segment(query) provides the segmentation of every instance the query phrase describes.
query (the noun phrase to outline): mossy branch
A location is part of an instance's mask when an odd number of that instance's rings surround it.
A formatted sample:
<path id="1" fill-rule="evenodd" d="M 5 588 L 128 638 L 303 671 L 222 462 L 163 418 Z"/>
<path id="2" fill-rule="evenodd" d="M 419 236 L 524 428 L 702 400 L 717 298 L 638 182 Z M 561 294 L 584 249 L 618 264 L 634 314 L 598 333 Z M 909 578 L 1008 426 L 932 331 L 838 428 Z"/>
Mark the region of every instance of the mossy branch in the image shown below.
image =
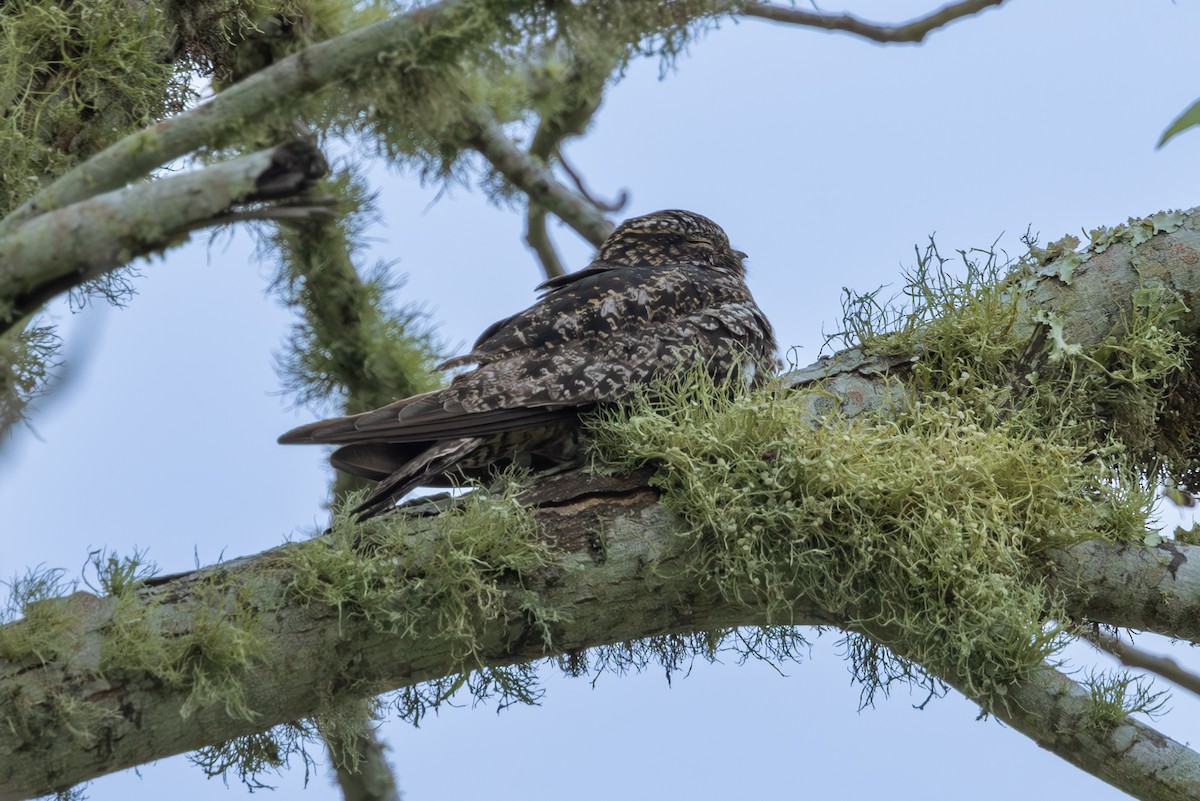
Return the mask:
<path id="1" fill-rule="evenodd" d="M 158 579 L 104 598 L 82 593 L 34 604 L 26 610 L 27 620 L 0 627 L 0 689 L 6 725 L 0 727 L 0 796 L 17 799 L 40 795 L 102 774 L 215 743 L 315 714 L 338 698 L 366 696 L 453 674 L 467 667 L 531 660 L 605 644 L 672 633 L 766 624 L 765 609 L 729 604 L 713 586 L 696 586 L 685 567 L 673 516 L 659 504 L 644 475 L 624 481 L 570 474 L 544 483 L 527 503 L 539 503 L 525 524 L 550 550 L 518 559 L 520 539 L 507 545 L 509 569 L 484 596 L 497 613 L 474 619 L 471 652 L 452 634 L 413 572 L 373 535 L 374 555 L 349 550 L 334 537 L 294 544 L 181 576 Z M 993 713 L 1070 761 L 1140 798 L 1188 798 L 1200 789 L 1200 761 L 1195 753 L 1139 724 L 1126 722 L 1108 731 L 1062 728 L 1085 712 L 1080 687 L 1047 669 L 1009 689 L 1010 704 L 996 704 Z M 403 535 L 416 543 L 446 536 L 453 519 L 429 518 Z M 790 611 L 791 624 L 838 624 L 837 618 L 798 601 Z M 158 652 L 148 634 L 161 628 L 178 647 L 174 656 Z M 529 612 L 531 592 L 553 617 Z M 1180 545 L 1183 555 L 1200 560 L 1200 549 Z M 1088 590 L 1065 582 L 1060 589 L 1077 595 Z M 33 620 L 48 637 L 34 637 Z M 870 632 L 887 642 L 887 630 Z"/>
<path id="2" fill-rule="evenodd" d="M 0 235 L 6 235 L 28 218 L 73 204 L 102 192 L 113 190 L 199 148 L 216 149 L 237 143 L 247 123 L 336 82 L 350 79 L 369 68 L 381 66 L 385 52 L 411 46 L 413 41 L 434 37 L 452 30 L 473 3 L 446 0 L 390 18 L 312 46 L 246 78 L 197 107 L 177 115 L 153 127 L 130 134 L 55 180 L 0 222 Z M 488 34 L 487 26 L 465 26 L 454 39 L 459 49 L 443 48 L 450 61 Z"/>
<path id="3" fill-rule="evenodd" d="M 267 217 L 312 213 L 312 207 L 286 208 L 269 204 L 299 196 L 327 169 L 322 155 L 309 145 L 294 142 L 233 160 L 108 193 L 36 217 L 0 239 L 0 333 L 57 294 L 107 274 L 137 258 L 184 242 L 192 230 L 229 222 L 248 215 Z M 258 208 L 241 209 L 245 204 L 266 203 Z"/>
<path id="4" fill-rule="evenodd" d="M 1200 607 L 1200 584 L 1188 569 L 1200 552 L 1179 542 L 1154 550 L 1081 539 L 1142 540 L 1146 489 L 1108 470 L 1106 462 L 1138 428 L 1112 411 L 1126 401 L 1149 404 L 1152 425 L 1187 428 L 1197 415 L 1166 416 L 1163 393 L 1192 390 L 1180 357 L 1181 337 L 1196 334 L 1196 316 L 1184 301 L 1200 282 L 1197 212 L 1159 215 L 1095 234 L 1087 252 L 1061 242 L 1006 280 L 933 317 L 928 306 L 912 312 L 913 325 L 865 338 L 861 347 L 792 377 L 821 387 L 722 403 L 711 393 L 696 403 L 633 407 L 621 442 L 631 461 L 653 461 L 661 467 L 652 490 L 646 475 L 610 480 L 575 473 L 547 480 L 519 502 L 473 498 L 453 513 L 423 520 L 388 517 L 325 537 L 183 576 L 25 605 L 24 620 L 0 628 L 0 793 L 22 797 L 68 786 L 105 772 L 296 720 L 345 700 L 462 674 L 628 640 L 739 626 L 835 625 L 867 635 L 978 700 L 986 709 L 1072 762 L 1139 798 L 1189 798 L 1200 792 L 1200 756 L 1127 717 L 1123 679 L 1084 688 L 1045 668 L 1059 641 L 1077 620 L 1132 625 L 1188 638 Z M 1015 357 L 1025 380 L 979 401 L 978 390 L 1012 378 L 1012 366 L 992 353 Z M 1113 431 L 1077 423 L 1079 407 L 1104 418 Z M 1190 459 L 1190 434 L 1166 442 Z M 1042 425 L 1046 402 L 1064 431 Z M 1124 604 L 1106 602 L 1107 588 L 1120 586 Z M 1060 396 L 1058 381 L 1079 397 L 1071 407 Z M 1144 479 L 1158 469 L 1148 462 L 1133 465 Z M 1168 586 L 1170 612 L 1155 613 Z M 977 374 L 960 373 L 965 351 Z M 701 431 L 705 416 L 722 427 Z"/>

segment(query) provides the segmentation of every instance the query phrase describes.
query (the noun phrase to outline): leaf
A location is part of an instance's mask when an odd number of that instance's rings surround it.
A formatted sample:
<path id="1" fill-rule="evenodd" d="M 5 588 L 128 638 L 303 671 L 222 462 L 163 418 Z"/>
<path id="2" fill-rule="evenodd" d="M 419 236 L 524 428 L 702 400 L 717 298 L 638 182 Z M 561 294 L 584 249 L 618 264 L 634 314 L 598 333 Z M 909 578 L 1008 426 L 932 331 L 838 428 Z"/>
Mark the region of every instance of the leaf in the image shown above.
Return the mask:
<path id="1" fill-rule="evenodd" d="M 1193 495 L 1178 487 L 1172 486 L 1164 489 L 1164 496 L 1176 506 L 1182 508 L 1190 508 L 1196 506 L 1196 499 Z"/>
<path id="2" fill-rule="evenodd" d="M 1176 119 L 1164 132 L 1156 146 L 1156 149 L 1161 148 L 1165 143 L 1178 134 L 1189 128 L 1200 125 L 1200 100 L 1197 100 Z"/>

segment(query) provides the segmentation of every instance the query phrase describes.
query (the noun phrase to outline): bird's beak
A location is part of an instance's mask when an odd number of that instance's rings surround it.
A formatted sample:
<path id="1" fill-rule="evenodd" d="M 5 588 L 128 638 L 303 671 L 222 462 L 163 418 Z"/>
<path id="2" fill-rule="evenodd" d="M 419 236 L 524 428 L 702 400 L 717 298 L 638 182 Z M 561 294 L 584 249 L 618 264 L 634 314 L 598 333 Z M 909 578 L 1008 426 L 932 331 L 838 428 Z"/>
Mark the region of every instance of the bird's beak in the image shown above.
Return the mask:
<path id="1" fill-rule="evenodd" d="M 737 259 L 737 267 L 743 279 L 746 273 L 746 269 L 743 261 L 748 258 L 748 254 L 739 250 L 733 250 L 732 253 Z"/>

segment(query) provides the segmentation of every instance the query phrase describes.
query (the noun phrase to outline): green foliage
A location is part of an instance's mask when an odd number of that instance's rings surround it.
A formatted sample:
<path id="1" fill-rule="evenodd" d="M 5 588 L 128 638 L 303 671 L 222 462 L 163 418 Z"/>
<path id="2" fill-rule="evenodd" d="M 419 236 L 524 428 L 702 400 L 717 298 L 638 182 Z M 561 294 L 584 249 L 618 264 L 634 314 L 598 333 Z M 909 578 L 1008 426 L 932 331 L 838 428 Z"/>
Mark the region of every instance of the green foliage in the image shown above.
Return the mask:
<path id="1" fill-rule="evenodd" d="M 1177 135 L 1200 124 L 1200 99 L 1186 109 L 1177 119 L 1173 121 L 1163 133 L 1155 148 L 1160 148 Z"/>
<path id="2" fill-rule="evenodd" d="M 1152 681 L 1124 670 L 1098 672 L 1094 671 L 1081 682 L 1089 694 L 1089 704 L 1086 711 L 1089 728 L 1105 733 L 1123 722 L 1131 714 L 1139 713 L 1152 718 L 1164 712 L 1167 700 L 1165 691 L 1152 691 Z"/>

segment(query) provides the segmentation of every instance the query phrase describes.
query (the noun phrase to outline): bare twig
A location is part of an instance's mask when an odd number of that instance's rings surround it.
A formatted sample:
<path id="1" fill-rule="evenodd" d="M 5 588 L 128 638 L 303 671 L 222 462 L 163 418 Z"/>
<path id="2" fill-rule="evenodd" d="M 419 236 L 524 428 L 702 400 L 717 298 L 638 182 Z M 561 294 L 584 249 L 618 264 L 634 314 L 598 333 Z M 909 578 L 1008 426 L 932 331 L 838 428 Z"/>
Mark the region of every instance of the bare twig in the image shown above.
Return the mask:
<path id="1" fill-rule="evenodd" d="M 466 121 L 473 129 L 466 141 L 490 162 L 502 176 L 528 196 L 531 204 L 535 203 L 551 211 L 592 244 L 598 247 L 612 231 L 614 226 L 593 204 L 558 181 L 549 170 L 515 145 L 504 132 L 489 110 L 477 106 L 468 112 Z"/>
<path id="2" fill-rule="evenodd" d="M 560 164 L 569 177 L 579 193 L 595 206 L 603 211 L 610 213 L 620 211 L 628 202 L 628 193 L 623 189 L 614 201 L 602 201 L 595 197 L 587 188 L 582 178 L 572 167 L 565 157 L 560 148 L 555 147 L 555 154 Z"/>
<path id="3" fill-rule="evenodd" d="M 958 19 L 980 13 L 988 8 L 1002 5 L 1006 0 L 964 0 L 906 23 L 898 25 L 890 25 L 871 23 L 849 14 L 826 14 L 754 2 L 743 5 L 740 9 L 742 15 L 779 22 L 848 33 L 880 43 L 919 43 L 931 32 L 945 26 Z"/>
<path id="4" fill-rule="evenodd" d="M 1200 677 L 1182 667 L 1173 659 L 1149 653 L 1119 639 L 1097 631 L 1088 635 L 1087 639 L 1097 648 L 1110 654 L 1127 666 L 1152 672 L 1195 694 L 1200 695 Z"/>
<path id="5" fill-rule="evenodd" d="M 530 201 L 528 206 L 527 217 L 526 242 L 538 257 L 547 280 L 566 274 L 564 268 L 547 230 L 547 212 L 544 207 Z"/>

